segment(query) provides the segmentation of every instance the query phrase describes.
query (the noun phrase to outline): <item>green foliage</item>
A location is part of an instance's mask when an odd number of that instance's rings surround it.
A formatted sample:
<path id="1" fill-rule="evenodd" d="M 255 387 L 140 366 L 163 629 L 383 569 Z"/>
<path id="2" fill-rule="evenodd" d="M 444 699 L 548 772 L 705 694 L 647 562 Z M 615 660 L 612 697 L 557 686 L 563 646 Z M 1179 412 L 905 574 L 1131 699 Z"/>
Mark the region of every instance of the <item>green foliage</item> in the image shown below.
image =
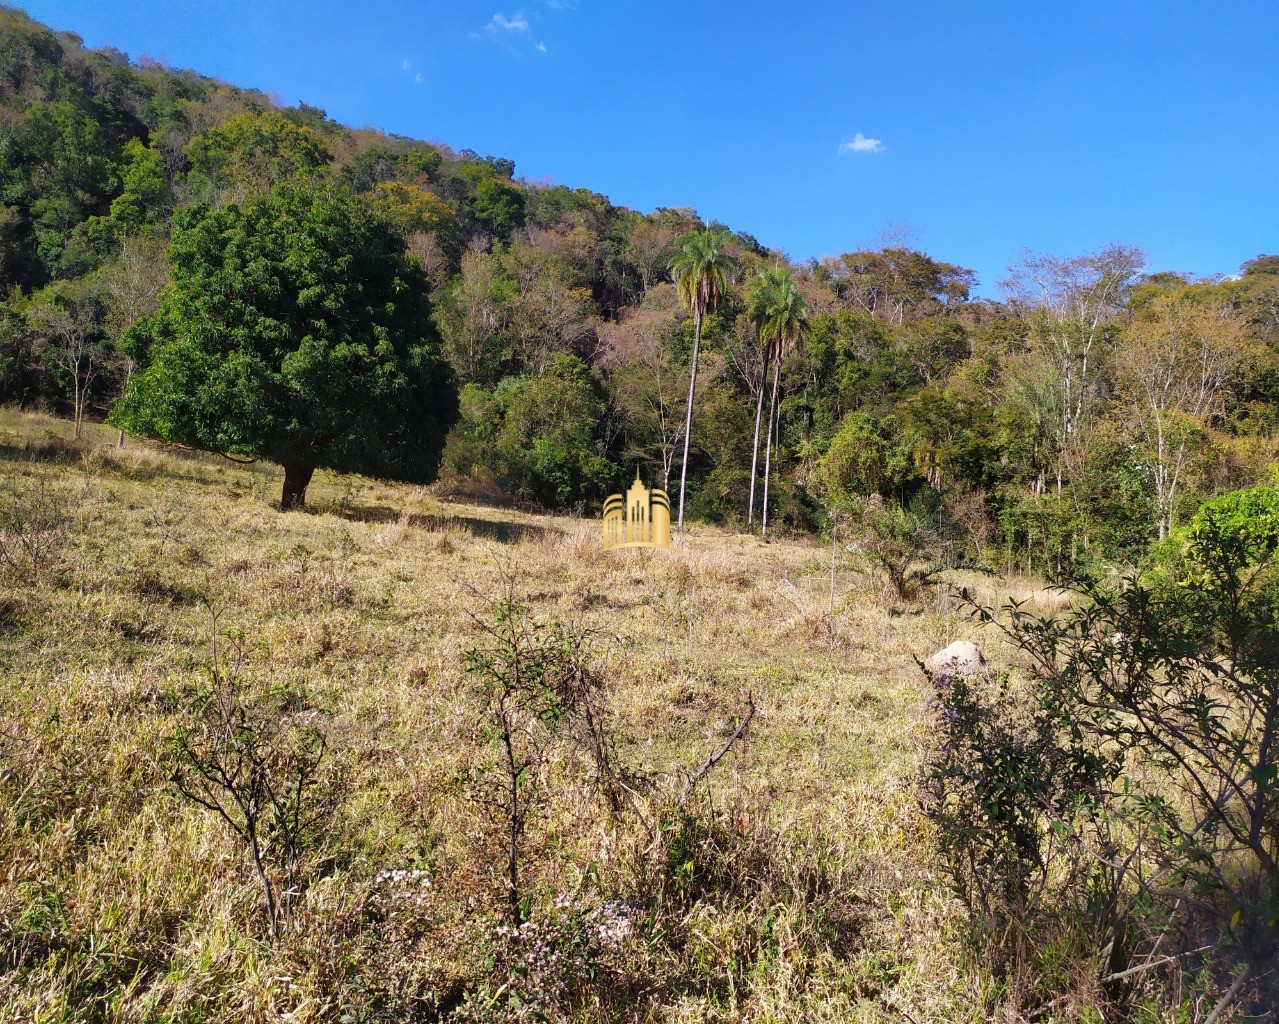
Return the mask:
<path id="1" fill-rule="evenodd" d="M 379 184 L 396 181 L 419 186 L 425 186 L 437 182 L 443 158 L 438 151 L 421 143 L 397 138 L 385 140 L 386 144 L 375 144 L 358 152 L 342 165 L 339 172 L 343 181 L 356 191 L 367 192 Z"/>
<path id="2" fill-rule="evenodd" d="M 266 189 L 295 175 L 316 170 L 331 162 L 332 156 L 322 139 L 315 131 L 274 113 L 258 114 L 245 112 L 197 136 L 186 150 L 191 166 L 189 181 L 198 194 L 218 194 L 229 191 L 241 195 L 247 190 Z"/>
<path id="3" fill-rule="evenodd" d="M 53 276 L 64 270 L 70 231 L 92 214 L 103 212 L 117 181 L 117 147 L 97 118 L 69 101 L 62 100 L 32 106 L 23 117 L 7 146 L 0 150 L 0 198 L 22 211 L 39 269 L 27 268 L 27 274 Z"/>
<path id="4" fill-rule="evenodd" d="M 100 289 L 85 281 L 55 284 L 36 295 L 26 318 L 36 337 L 35 350 L 49 379 L 56 382 L 58 398 L 68 403 L 75 425 L 75 437 L 79 439 L 84 412 L 104 383 L 110 380 L 118 366 L 117 353 L 104 328 L 106 299 Z"/>
<path id="5" fill-rule="evenodd" d="M 813 316 L 800 367 L 808 380 L 813 403 L 820 411 L 822 429 L 833 435 L 845 413 L 857 410 L 876 411 L 889 406 L 918 381 L 904 355 L 893 345 L 889 326 L 864 313 L 842 310 L 834 313 L 819 313 Z"/>
<path id="6" fill-rule="evenodd" d="M 960 390 L 933 385 L 922 389 L 903 403 L 904 443 L 912 449 L 914 464 L 937 490 L 957 480 L 967 481 L 975 486 L 989 486 L 996 474 L 999 452 L 994 436 L 991 412 L 984 402 L 975 400 Z"/>
<path id="7" fill-rule="evenodd" d="M 410 180 L 433 180 L 438 173 L 442 163 L 442 158 L 439 151 L 416 142 L 399 159 L 400 172 Z"/>
<path id="8" fill-rule="evenodd" d="M 0 51 L 0 78 L 6 92 L 15 92 L 25 83 L 34 78 L 47 81 L 64 55 L 63 47 L 53 31 L 13 7 L 0 8 L 0 32 L 6 45 Z"/>
<path id="9" fill-rule="evenodd" d="M 1070 492 L 1059 494 L 1054 490 L 1028 495 L 1004 488 L 1016 496 L 1001 503 L 997 515 L 1007 550 L 1021 553 L 1028 569 L 1058 574 L 1082 570 L 1105 563 L 1136 564 L 1156 532 L 1157 512 L 1138 454 L 1131 445 L 1120 442 L 1098 443 Z"/>
<path id="10" fill-rule="evenodd" d="M 1058 575 L 1074 565 L 1084 552 L 1082 540 L 1083 524 L 1080 512 L 1069 497 L 1052 492 L 1023 496 L 1003 506 L 999 514 L 999 527 L 1009 546 L 1025 554 L 1028 569 L 1041 569 Z"/>
<path id="11" fill-rule="evenodd" d="M 934 260 L 924 253 L 900 247 L 889 246 L 877 251 L 863 250 L 846 254 L 825 263 L 836 293 L 848 297 L 857 307 L 890 321 L 934 315 L 952 304 L 966 300 L 970 289 L 976 282 L 975 273 L 958 266 Z"/>
<path id="12" fill-rule="evenodd" d="M 493 436 L 494 454 L 512 492 L 549 507 L 559 508 L 601 501 L 615 471 L 606 458 L 599 429 L 605 407 L 597 378 L 579 358 L 564 354 L 556 356 L 545 374 L 506 379 L 494 395 L 500 425 Z"/>
<path id="13" fill-rule="evenodd" d="M 930 675 L 938 741 L 923 772 L 924 810 L 937 828 L 938 853 L 955 889 L 979 930 L 972 938 L 980 944 L 1015 947 L 1024 943 L 1056 876 L 1060 837 L 1053 824 L 1076 818 L 1080 803 L 1094 798 L 1116 773 L 1112 761 L 1087 745 L 1060 690 L 1019 683 L 1006 677 L 942 672 Z"/>
<path id="14" fill-rule="evenodd" d="M 928 791 L 950 873 L 962 892 L 984 894 L 980 912 L 989 917 L 990 892 L 1013 906 L 1086 906 L 1098 877 L 1097 861 L 1077 857 L 1080 849 L 1103 852 L 1105 904 L 1091 908 L 1098 950 L 1108 943 L 1116 973 L 1157 936 L 1141 934 L 1138 907 L 1144 903 L 1160 908 L 1160 933 L 1213 930 L 1254 964 L 1270 964 L 1279 946 L 1279 776 L 1275 748 L 1279 726 L 1279 492 L 1266 486 L 1209 501 L 1169 546 L 1157 571 L 1108 586 L 1078 575 L 1071 582 L 1069 606 L 1060 614 L 1042 617 L 1014 604 L 999 616 L 979 608 L 981 619 L 998 624 L 1031 667 L 1032 678 L 1012 694 L 956 687 L 949 680 L 937 691 L 944 741 L 934 758 Z M 1056 834 L 1067 840 L 1050 848 L 1044 842 Z M 1038 896 L 1026 883 L 1037 878 Z"/>
<path id="15" fill-rule="evenodd" d="M 135 376 L 111 419 L 126 430 L 216 452 L 426 482 L 434 478 L 448 428 L 457 413 L 454 385 L 431 328 L 425 283 L 418 267 L 404 256 L 401 240 L 362 201 L 342 189 L 289 180 L 242 205 L 184 210 L 177 218 L 169 258 L 172 282 L 159 311 L 134 331 L 134 349 L 150 351 L 150 362 Z"/>
<path id="16" fill-rule="evenodd" d="M 866 413 L 856 412 L 848 415 L 821 462 L 820 476 L 824 490 L 833 506 L 852 509 L 863 499 L 874 494 L 902 499 L 919 483 L 911 452 L 905 445 L 893 419 L 878 419 Z"/>
<path id="17" fill-rule="evenodd" d="M 748 317 L 756 329 L 761 345 L 766 346 L 775 359 L 780 359 L 782 355 L 794 346 L 798 338 L 808 330 L 808 317 L 803 301 L 788 270 L 780 267 L 774 267 L 761 272 L 752 285 L 749 295 Z"/>
<path id="18" fill-rule="evenodd" d="M 738 261 L 728 249 L 729 233 L 721 228 L 700 228 L 683 234 L 677 241 L 678 248 L 670 263 L 670 269 L 682 301 L 694 314 L 694 318 L 698 321 L 717 306 L 728 289 L 731 276 L 737 269 Z"/>
<path id="19" fill-rule="evenodd" d="M 125 145 L 123 153 L 122 191 L 112 202 L 108 216 L 104 218 L 92 218 L 87 224 L 88 233 L 95 241 L 113 243 L 124 237 L 141 232 L 156 233 L 161 231 L 171 204 L 171 189 L 164 173 L 162 154 L 144 145 L 138 139 L 130 139 Z"/>
<path id="20" fill-rule="evenodd" d="M 677 249 L 669 265 L 681 302 L 692 312 L 693 336 L 688 396 L 686 403 L 678 499 L 677 525 L 683 530 L 689 460 L 703 323 L 707 315 L 718 307 L 728 288 L 730 279 L 737 269 L 738 260 L 729 250 L 730 235 L 724 228 L 711 226 L 688 231 L 677 240 Z"/>
<path id="21" fill-rule="evenodd" d="M 725 525 L 740 525 L 749 490 L 749 472 L 735 465 L 721 465 L 713 467 L 705 474 L 695 495 L 690 499 L 689 508 L 690 515 L 701 521 Z M 774 494 L 770 498 L 770 506 L 787 506 L 790 494 L 776 494 L 779 482 L 774 481 Z"/>
<path id="22" fill-rule="evenodd" d="M 456 260 L 462 248 L 461 229 L 455 214 L 445 201 L 432 192 L 420 186 L 393 181 L 376 184 L 372 191 L 373 204 L 378 213 L 407 237 L 417 234 L 432 233 L 450 260 Z"/>
<path id="23" fill-rule="evenodd" d="M 504 491 L 549 508 L 567 508 L 600 503 L 617 473 L 606 455 L 599 427 L 605 403 L 598 378 L 578 357 L 562 354 L 553 358 L 545 374 L 505 378 L 494 392 L 472 382 L 461 391 L 461 419 L 449 442 L 447 458 L 454 471 L 462 475 L 485 473 L 496 479 Z"/>
<path id="24" fill-rule="evenodd" d="M 619 211 L 609 203 L 607 197 L 585 188 L 574 189 L 560 185 L 535 190 L 528 196 L 533 216 L 539 224 L 552 225 L 559 223 L 575 213 L 584 215 L 584 221 L 602 231 L 617 215 Z"/>
<path id="25" fill-rule="evenodd" d="M 341 126 L 329 119 L 326 111 L 322 108 L 303 102 L 294 107 L 290 107 L 280 111 L 280 116 L 294 124 L 311 129 L 321 135 L 336 135 L 342 132 Z"/>
<path id="26" fill-rule="evenodd" d="M 1082 532 L 1088 546 L 1088 556 L 1092 559 L 1135 565 L 1148 545 L 1157 528 L 1158 514 L 1141 453 L 1125 442 L 1105 443 L 1098 442 L 1078 481 L 1079 505 L 1081 510 Z"/>
<path id="27" fill-rule="evenodd" d="M 1269 562 L 1279 549 L 1279 487 L 1264 486 L 1230 493 L 1208 501 L 1193 517 L 1188 528 L 1188 542 L 1198 560 L 1220 565 L 1213 571 L 1221 573 L 1231 566 L 1241 569 L 1251 568 Z"/>
<path id="28" fill-rule="evenodd" d="M 41 393 L 52 390 L 37 347 L 37 337 L 25 314 L 6 304 L 0 304 L 0 401 L 15 401 L 23 407 Z"/>
<path id="29" fill-rule="evenodd" d="M 523 191 L 511 182 L 495 177 L 487 177 L 476 186 L 474 202 L 475 215 L 482 225 L 499 237 L 506 238 L 517 228 L 523 224 L 526 216 L 526 203 Z"/>

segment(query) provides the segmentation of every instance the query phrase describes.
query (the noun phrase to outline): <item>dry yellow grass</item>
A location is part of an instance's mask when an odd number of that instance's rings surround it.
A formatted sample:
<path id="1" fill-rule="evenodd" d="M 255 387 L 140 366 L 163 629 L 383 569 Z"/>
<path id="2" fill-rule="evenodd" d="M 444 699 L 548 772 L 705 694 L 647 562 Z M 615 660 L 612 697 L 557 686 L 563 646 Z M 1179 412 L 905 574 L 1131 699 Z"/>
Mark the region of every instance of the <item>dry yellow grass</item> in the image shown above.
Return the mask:
<path id="1" fill-rule="evenodd" d="M 464 775 L 476 756 L 474 687 L 462 655 L 477 635 L 471 618 L 511 580 L 533 614 L 591 630 L 622 760 L 653 783 L 647 806 L 726 739 L 751 695 L 759 711 L 748 733 L 699 790 L 699 812 L 740 838 L 738 882 L 689 900 L 678 920 L 679 942 L 652 935 L 630 956 L 647 977 L 682 979 L 618 1006 L 579 1009 L 582 1019 L 719 1020 L 982 1020 L 993 1004 L 980 972 L 964 965 L 959 917 L 937 872 L 912 788 L 929 737 L 926 685 L 913 662 L 974 628 L 951 600 L 900 615 L 885 609 L 868 580 L 843 567 L 831 587 L 829 548 L 803 540 L 762 541 L 696 526 L 669 551 L 600 551 L 595 522 L 442 502 L 427 489 L 317 473 L 307 513 L 280 514 L 276 468 L 160 449 L 92 427 L 86 449 L 71 451 L 64 422 L 0 410 L 0 487 L 62 493 L 75 517 L 54 564 L 33 583 L 8 576 L 0 603 L 0 773 L 0 916 L 13 947 L 0 980 L 0 1018 L 18 1020 L 351 1020 L 411 1018 L 384 988 L 448 990 L 484 973 L 475 946 L 498 909 L 490 824 L 469 796 Z M 183 802 L 166 782 L 167 744 L 191 695 L 203 684 L 215 637 L 243 646 L 238 674 L 256 689 L 303 689 L 329 716 L 332 747 L 326 777 L 339 795 L 324 838 L 309 855 L 304 901 L 285 939 L 264 938 L 257 889 L 245 854 L 211 813 Z M 544 903 L 565 892 L 631 897 L 655 842 L 639 821 L 607 815 L 564 766 L 550 768 L 552 800 L 530 828 L 529 887 Z M 418 866 L 437 880 L 430 926 L 400 947 L 362 923 L 378 871 Z"/>

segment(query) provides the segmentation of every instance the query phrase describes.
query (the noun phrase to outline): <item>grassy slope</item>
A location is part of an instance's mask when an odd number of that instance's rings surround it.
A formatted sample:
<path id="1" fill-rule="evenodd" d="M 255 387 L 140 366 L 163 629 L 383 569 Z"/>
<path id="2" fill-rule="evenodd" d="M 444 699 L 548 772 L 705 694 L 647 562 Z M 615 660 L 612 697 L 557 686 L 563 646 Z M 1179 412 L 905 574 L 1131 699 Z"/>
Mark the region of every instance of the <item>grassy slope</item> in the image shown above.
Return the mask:
<path id="1" fill-rule="evenodd" d="M 7 578 L 0 606 L 0 913 L 12 950 L 0 980 L 0 1016 L 39 1019 L 334 1019 L 372 1014 L 388 997 L 359 995 L 365 974 L 443 986 L 476 970 L 468 955 L 497 903 L 485 823 L 459 778 L 473 757 L 474 694 L 460 656 L 476 634 L 469 618 L 511 573 L 537 615 L 581 622 L 612 638 L 598 645 L 623 759 L 660 780 L 698 763 L 729 734 L 748 690 L 760 709 L 748 740 L 711 774 L 705 803 L 766 854 L 770 868 L 709 890 L 680 910 L 679 942 L 653 942 L 641 957 L 662 984 L 640 999 L 653 1019 L 876 1019 L 885 1005 L 955 1019 L 976 1001 L 951 933 L 958 922 L 932 865 L 910 786 L 927 733 L 924 684 L 912 661 L 967 631 L 955 611 L 890 615 L 856 572 L 840 571 L 832 631 L 827 548 L 798 540 L 769 543 L 695 527 L 674 552 L 599 552 L 596 523 L 438 502 L 429 490 L 316 474 L 309 514 L 279 514 L 277 469 L 131 445 L 117 452 L 106 429 L 91 428 L 91 449 L 74 457 L 48 457 L 66 423 L 0 410 L 0 489 L 46 486 L 73 499 L 77 521 L 57 564 L 34 585 Z M 247 860 L 218 820 L 178 799 L 166 784 L 163 754 L 183 701 L 203 682 L 215 635 L 243 635 L 241 677 L 257 686 L 304 686 L 333 718 L 330 769 L 342 795 L 308 867 L 309 888 L 292 937 L 274 945 L 261 939 L 259 896 Z M 566 786 L 535 825 L 533 888 L 546 896 L 586 888 L 629 897 L 643 886 L 644 830 L 603 816 L 590 796 Z M 434 924 L 400 953 L 359 922 L 378 870 L 417 866 L 436 878 Z M 820 899 L 785 881 L 817 866 L 825 880 Z"/>

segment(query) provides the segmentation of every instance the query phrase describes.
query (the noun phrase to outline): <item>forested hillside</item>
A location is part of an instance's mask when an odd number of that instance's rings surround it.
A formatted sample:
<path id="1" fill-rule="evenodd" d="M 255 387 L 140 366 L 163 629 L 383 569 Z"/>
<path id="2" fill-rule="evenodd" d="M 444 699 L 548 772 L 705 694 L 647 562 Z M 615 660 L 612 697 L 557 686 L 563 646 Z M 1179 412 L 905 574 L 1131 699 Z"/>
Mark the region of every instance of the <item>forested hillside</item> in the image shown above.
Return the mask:
<path id="1" fill-rule="evenodd" d="M 105 49 L 84 49 L 79 38 L 0 10 L 0 229 L 0 401 L 101 418 L 152 354 L 137 324 L 157 311 L 170 272 L 165 249 L 173 233 L 212 210 L 243 207 L 298 180 L 392 227 L 421 271 L 431 325 L 457 380 L 460 410 L 442 455 L 445 492 L 559 510 L 593 507 L 639 463 L 677 495 L 695 335 L 701 346 L 687 468 L 688 516 L 757 529 L 767 485 L 770 527 L 823 530 L 833 514 L 856 513 L 875 524 L 882 543 L 946 557 L 1055 569 L 1086 559 L 1131 560 L 1212 494 L 1262 482 L 1275 458 L 1279 385 L 1279 256 L 1257 256 L 1227 280 L 1143 273 L 1144 254 L 1122 244 L 1079 255 L 1024 254 L 1010 270 L 1005 302 L 973 298 L 973 272 L 898 244 L 792 265 L 741 229 L 722 236 L 723 293 L 699 313 L 672 280 L 691 230 L 706 227 L 691 209 L 633 212 L 588 189 L 521 181 L 511 160 L 335 123 L 315 106 L 282 107 L 263 94 Z M 790 296 L 790 320 L 775 319 L 778 290 Z M 776 437 L 767 425 L 776 397 Z"/>

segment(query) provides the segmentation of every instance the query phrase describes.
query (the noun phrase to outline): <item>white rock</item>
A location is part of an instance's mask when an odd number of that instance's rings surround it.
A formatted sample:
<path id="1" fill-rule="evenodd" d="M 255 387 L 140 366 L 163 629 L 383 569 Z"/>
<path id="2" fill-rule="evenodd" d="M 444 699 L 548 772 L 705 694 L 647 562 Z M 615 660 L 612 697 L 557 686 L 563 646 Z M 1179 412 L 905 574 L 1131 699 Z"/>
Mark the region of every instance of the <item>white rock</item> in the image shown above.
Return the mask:
<path id="1" fill-rule="evenodd" d="M 956 641 L 932 656 L 927 663 L 928 670 L 934 677 L 963 678 L 985 674 L 986 662 L 979 648 L 970 641 Z"/>

